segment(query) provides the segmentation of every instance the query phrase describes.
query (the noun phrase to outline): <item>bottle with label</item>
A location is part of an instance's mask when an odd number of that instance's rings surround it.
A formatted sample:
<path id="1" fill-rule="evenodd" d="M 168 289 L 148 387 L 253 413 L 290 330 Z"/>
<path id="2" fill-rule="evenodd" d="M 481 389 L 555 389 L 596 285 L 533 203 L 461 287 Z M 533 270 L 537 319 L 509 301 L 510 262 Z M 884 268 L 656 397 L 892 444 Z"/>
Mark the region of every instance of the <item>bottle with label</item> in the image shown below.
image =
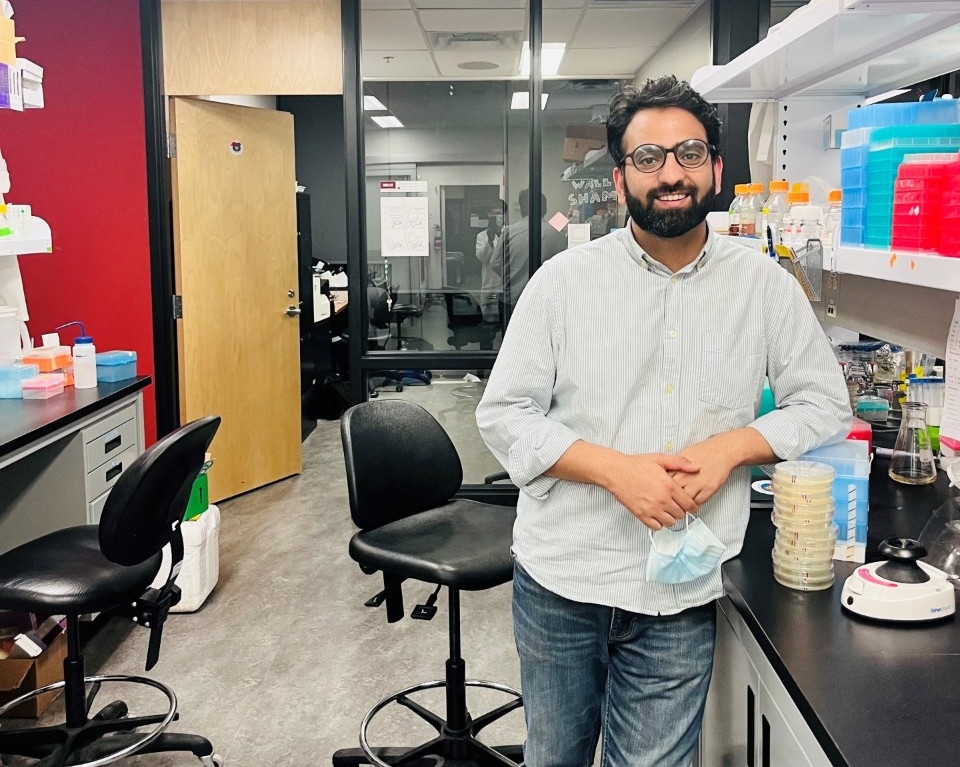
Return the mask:
<path id="1" fill-rule="evenodd" d="M 750 183 L 740 211 L 740 217 L 739 236 L 754 237 L 759 236 L 762 225 L 762 212 L 764 203 L 762 183 Z"/>
<path id="2" fill-rule="evenodd" d="M 789 208 L 787 197 L 789 186 L 788 182 L 784 180 L 772 180 L 769 185 L 770 194 L 764 206 L 763 212 L 765 220 L 765 226 L 770 228 L 773 242 L 780 242 L 780 233 L 785 215 Z M 765 228 L 762 234 L 766 236 Z"/>
<path id="3" fill-rule="evenodd" d="M 97 388 L 96 351 L 92 337 L 86 335 L 83 323 L 76 321 L 57 326 L 57 330 L 73 325 L 79 325 L 81 334 L 75 338 L 73 349 L 74 384 L 75 389 Z"/>
<path id="4" fill-rule="evenodd" d="M 729 208 L 729 225 L 728 234 L 731 236 L 738 236 L 740 225 L 740 214 L 744 201 L 749 189 L 749 184 L 737 184 L 735 187 L 735 196 Z"/>
<path id="5" fill-rule="evenodd" d="M 841 223 L 842 213 L 842 190 L 838 189 L 833 189 L 828 192 L 828 202 L 829 206 L 824 216 L 823 235 L 822 239 L 825 246 L 833 246 L 839 244 L 839 228 Z"/>
<path id="6" fill-rule="evenodd" d="M 819 206 L 810 204 L 808 184 L 802 183 L 795 183 L 788 194 L 788 202 L 790 207 L 784 219 L 781 242 L 786 245 L 796 250 L 805 246 L 809 239 L 820 239 L 822 230 L 821 221 L 821 211 Z"/>

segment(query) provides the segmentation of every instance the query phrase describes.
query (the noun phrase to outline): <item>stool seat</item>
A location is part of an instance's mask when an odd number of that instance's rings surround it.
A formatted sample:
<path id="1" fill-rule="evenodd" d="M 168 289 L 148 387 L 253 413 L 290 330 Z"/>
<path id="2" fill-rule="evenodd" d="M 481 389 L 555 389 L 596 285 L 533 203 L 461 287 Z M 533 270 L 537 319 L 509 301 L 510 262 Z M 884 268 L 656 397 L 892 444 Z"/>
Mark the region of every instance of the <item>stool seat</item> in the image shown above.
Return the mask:
<path id="1" fill-rule="evenodd" d="M 131 594 L 140 594 L 147 589 L 158 571 L 162 556 L 159 552 L 134 566 L 116 565 L 103 555 L 99 543 L 97 525 L 88 525 L 63 529 L 26 543 L 0 556 L 0 603 L 4 608 L 49 614 L 63 614 L 72 615 L 101 612 L 128 601 Z"/>
<path id="2" fill-rule="evenodd" d="M 352 558 L 362 565 L 397 576 L 465 590 L 482 590 L 503 584 L 512 580 L 513 562 L 510 549 L 516 512 L 514 508 L 457 499 L 435 508 L 354 535 L 350 542 L 349 551 Z"/>

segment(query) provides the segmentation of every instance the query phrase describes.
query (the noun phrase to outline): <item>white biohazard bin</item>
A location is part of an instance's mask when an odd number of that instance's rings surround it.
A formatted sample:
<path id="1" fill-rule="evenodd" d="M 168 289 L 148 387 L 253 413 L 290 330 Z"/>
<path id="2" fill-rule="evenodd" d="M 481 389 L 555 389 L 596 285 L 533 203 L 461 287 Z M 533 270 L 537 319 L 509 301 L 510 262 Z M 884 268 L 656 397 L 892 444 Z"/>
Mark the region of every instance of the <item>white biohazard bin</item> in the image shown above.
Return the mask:
<path id="1" fill-rule="evenodd" d="M 200 608 L 217 583 L 219 575 L 219 537 L 220 513 L 217 506 L 211 504 L 204 513 L 194 519 L 183 522 L 181 527 L 184 541 L 184 557 L 181 570 L 176 579 L 176 584 L 181 590 L 181 601 L 169 611 L 176 613 L 193 612 Z M 167 545 L 163 550 L 163 559 L 157 576 L 151 586 L 158 588 L 165 582 L 170 568 L 170 549 Z"/>

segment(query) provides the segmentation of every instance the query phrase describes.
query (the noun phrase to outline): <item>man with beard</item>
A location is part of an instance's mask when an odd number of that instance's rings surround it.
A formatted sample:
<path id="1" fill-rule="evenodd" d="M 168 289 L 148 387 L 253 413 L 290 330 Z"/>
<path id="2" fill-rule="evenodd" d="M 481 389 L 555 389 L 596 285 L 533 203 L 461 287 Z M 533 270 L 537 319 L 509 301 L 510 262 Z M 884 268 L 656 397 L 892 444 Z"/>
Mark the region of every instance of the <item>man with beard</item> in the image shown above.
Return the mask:
<path id="1" fill-rule="evenodd" d="M 527 726 L 524 762 L 530 767 L 588 767 L 599 740 L 603 767 L 686 767 L 694 753 L 712 668 L 716 600 L 723 592 L 719 563 L 739 554 L 749 515 L 749 465 L 795 459 L 808 450 L 849 433 L 850 408 L 839 366 L 797 281 L 772 260 L 709 231 L 704 219 L 721 184 L 720 123 L 716 110 L 685 83 L 666 76 L 638 88 L 628 85 L 612 100 L 607 130 L 617 192 L 631 214 L 628 227 L 555 256 L 530 279 L 515 312 L 476 415 L 484 440 L 520 489 L 513 549 L 515 560 L 513 614 Z M 756 418 L 765 374 L 769 379 L 779 409 Z"/>

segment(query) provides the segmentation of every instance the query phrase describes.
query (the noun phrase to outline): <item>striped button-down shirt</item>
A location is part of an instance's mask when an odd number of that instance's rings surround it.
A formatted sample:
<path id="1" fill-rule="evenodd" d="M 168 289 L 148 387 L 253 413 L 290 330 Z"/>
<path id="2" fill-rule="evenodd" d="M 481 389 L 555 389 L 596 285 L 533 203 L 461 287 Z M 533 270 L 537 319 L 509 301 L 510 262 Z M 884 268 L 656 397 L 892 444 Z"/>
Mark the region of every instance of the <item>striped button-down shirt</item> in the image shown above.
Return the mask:
<path id="1" fill-rule="evenodd" d="M 645 572 L 650 543 L 648 529 L 607 491 L 595 485 L 553 479 L 544 474 L 577 439 L 629 453 L 675 453 L 721 432 L 751 425 L 781 459 L 792 460 L 818 445 L 845 435 L 851 423 L 848 396 L 837 360 L 796 279 L 761 253 L 710 233 L 705 247 L 694 262 L 675 274 L 640 249 L 628 227 L 553 257 L 531 278 L 518 303 L 476 415 L 483 439 L 521 491 L 514 534 L 514 555 L 535 580 L 561 597 L 648 614 L 672 614 L 722 595 L 720 567 L 702 578 L 680 585 L 647 582 Z M 740 467 L 697 513 L 726 546 L 725 560 L 739 553 L 749 514 L 749 467 Z M 766 374 L 780 409 L 756 418 Z"/>

